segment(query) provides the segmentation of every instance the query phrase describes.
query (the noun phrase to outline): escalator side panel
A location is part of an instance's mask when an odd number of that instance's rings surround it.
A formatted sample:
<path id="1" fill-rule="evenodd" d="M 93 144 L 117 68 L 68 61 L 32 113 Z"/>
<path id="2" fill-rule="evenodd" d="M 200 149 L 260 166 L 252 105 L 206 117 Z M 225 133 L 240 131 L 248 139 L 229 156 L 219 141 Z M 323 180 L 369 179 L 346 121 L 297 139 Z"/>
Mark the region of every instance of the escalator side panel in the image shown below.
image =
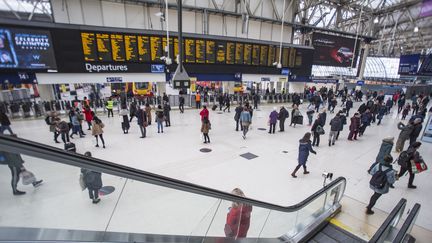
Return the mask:
<path id="1" fill-rule="evenodd" d="M 329 223 L 321 232 L 336 240 L 337 242 L 352 243 L 362 243 L 366 241 L 364 241 L 356 236 L 345 230 L 330 223 Z"/>

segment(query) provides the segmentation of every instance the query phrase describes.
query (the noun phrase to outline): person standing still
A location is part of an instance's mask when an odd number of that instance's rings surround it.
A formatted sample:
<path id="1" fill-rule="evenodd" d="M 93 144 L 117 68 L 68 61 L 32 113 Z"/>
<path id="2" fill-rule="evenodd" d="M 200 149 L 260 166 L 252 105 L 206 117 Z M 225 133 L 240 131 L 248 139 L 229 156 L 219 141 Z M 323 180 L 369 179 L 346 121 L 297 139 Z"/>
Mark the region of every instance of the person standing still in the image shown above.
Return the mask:
<path id="1" fill-rule="evenodd" d="M 209 118 L 204 118 L 202 122 L 201 129 L 202 134 L 203 132 L 204 142 L 205 143 L 210 143 L 210 139 L 208 133 L 209 135 L 209 131 L 211 128 L 211 124 L 209 120 L 207 119 Z"/>
<path id="2" fill-rule="evenodd" d="M 93 171 L 88 169 L 82 168 L 81 171 L 83 178 L 85 186 L 88 190 L 89 194 L 89 198 L 91 199 L 93 204 L 96 204 L 100 202 L 99 194 L 99 190 L 102 188 L 102 184 L 101 173 L 99 172 Z M 92 156 L 91 152 L 86 152 L 84 155 L 88 157 L 92 157 Z"/>
<path id="3" fill-rule="evenodd" d="M 181 96 L 180 94 L 179 101 L 179 107 L 180 113 L 184 113 L 184 107 L 185 99 L 182 94 Z"/>
<path id="4" fill-rule="evenodd" d="M 284 106 L 281 106 L 278 116 L 280 129 L 280 132 L 284 132 L 284 126 L 285 120 L 289 117 L 289 113 L 285 108 Z"/>
<path id="5" fill-rule="evenodd" d="M 274 107 L 272 112 L 270 113 L 269 118 L 269 132 L 268 132 L 269 134 L 273 133 L 274 135 L 278 116 L 278 112 L 276 111 L 276 107 Z"/>
<path id="6" fill-rule="evenodd" d="M 201 107 L 201 95 L 198 93 L 196 93 L 195 98 L 196 105 L 196 109 L 200 109 Z"/>
<path id="7" fill-rule="evenodd" d="M 105 148 L 105 142 L 103 136 L 103 132 L 104 124 L 96 115 L 93 117 L 92 126 L 92 134 L 96 139 L 96 146 L 94 147 L 99 147 L 98 141 L 98 137 L 100 138 L 102 142 L 103 148 Z"/>
<path id="8" fill-rule="evenodd" d="M 108 118 L 110 117 L 110 113 L 112 118 L 113 116 L 113 107 L 114 103 L 111 97 L 110 97 L 107 102 L 106 105 L 106 106 L 108 113 Z"/>
<path id="9" fill-rule="evenodd" d="M 171 126 L 170 119 L 170 114 L 171 108 L 168 102 L 165 102 L 163 109 L 164 114 L 165 118 L 165 126 L 167 127 Z"/>
<path id="10" fill-rule="evenodd" d="M 235 108 L 235 112 L 234 119 L 236 122 L 236 129 L 234 130 L 238 131 L 239 130 L 240 116 L 243 110 L 243 108 L 241 104 L 240 104 Z M 240 126 L 241 130 L 243 130 L 242 125 L 241 127 L 241 123 Z"/>
<path id="11" fill-rule="evenodd" d="M 136 114 L 137 118 L 137 123 L 139 127 L 141 132 L 141 137 L 139 138 L 145 138 L 146 136 L 147 117 L 147 115 L 144 109 L 143 108 L 139 108 Z"/>
<path id="12" fill-rule="evenodd" d="M 319 119 L 320 114 L 318 114 L 311 128 L 311 132 L 313 133 L 313 141 L 312 146 L 315 146 L 319 147 L 320 139 L 320 135 L 321 135 L 318 131 L 318 127 L 323 127 L 320 124 L 320 117 Z"/>

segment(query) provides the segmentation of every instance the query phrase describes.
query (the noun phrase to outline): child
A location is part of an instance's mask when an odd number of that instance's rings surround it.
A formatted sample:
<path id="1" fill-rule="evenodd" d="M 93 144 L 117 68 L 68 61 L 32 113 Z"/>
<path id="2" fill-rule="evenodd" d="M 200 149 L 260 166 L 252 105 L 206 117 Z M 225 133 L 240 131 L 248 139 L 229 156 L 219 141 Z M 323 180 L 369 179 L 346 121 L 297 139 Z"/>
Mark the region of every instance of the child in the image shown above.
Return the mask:
<path id="1" fill-rule="evenodd" d="M 210 139 L 208 134 L 210 129 L 211 129 L 211 125 L 208 119 L 208 117 L 204 117 L 202 122 L 201 131 L 203 133 L 204 139 L 204 143 L 210 143 Z"/>
<path id="2" fill-rule="evenodd" d="M 411 108 L 410 104 L 406 104 L 403 109 L 402 114 L 402 120 L 405 120 L 406 117 L 409 112 L 410 112 Z"/>

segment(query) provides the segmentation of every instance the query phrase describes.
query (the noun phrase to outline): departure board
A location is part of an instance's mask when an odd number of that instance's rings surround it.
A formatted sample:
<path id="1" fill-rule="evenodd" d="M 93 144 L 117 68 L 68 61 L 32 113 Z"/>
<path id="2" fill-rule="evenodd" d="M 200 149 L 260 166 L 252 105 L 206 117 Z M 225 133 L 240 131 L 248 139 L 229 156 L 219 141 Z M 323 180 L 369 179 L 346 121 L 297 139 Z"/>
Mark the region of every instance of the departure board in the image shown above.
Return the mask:
<path id="1" fill-rule="evenodd" d="M 284 67 L 288 67 L 289 52 L 289 48 L 283 48 L 282 55 L 282 66 Z"/>
<path id="2" fill-rule="evenodd" d="M 132 35 L 125 35 L 124 38 L 125 46 L 126 60 L 129 61 L 138 61 L 138 52 L 137 37 Z"/>
<path id="3" fill-rule="evenodd" d="M 160 62 L 163 60 L 159 59 L 163 56 L 162 45 L 162 41 L 161 37 L 153 36 L 151 37 L 150 38 L 151 56 L 151 61 L 154 62 Z"/>
<path id="4" fill-rule="evenodd" d="M 275 52 L 275 58 L 274 62 L 279 62 L 280 58 L 279 60 L 280 48 L 278 47 L 276 47 Z"/>
<path id="5" fill-rule="evenodd" d="M 96 61 L 97 59 L 97 48 L 96 44 L 95 35 L 94 33 L 81 33 L 81 36 L 83 51 L 85 61 Z"/>
<path id="6" fill-rule="evenodd" d="M 171 36 L 169 39 L 169 48 L 168 46 L 170 55 L 171 59 L 174 55 L 173 54 L 174 50 L 174 46 L 173 39 Z M 162 40 L 163 56 L 167 56 L 166 53 L 166 49 L 167 43 L 168 45 L 167 38 L 165 37 L 163 37 Z"/>
<path id="7" fill-rule="evenodd" d="M 185 62 L 188 63 L 195 63 L 195 54 L 196 50 L 195 45 L 195 40 L 193 39 L 185 39 L 184 43 L 185 49 Z"/>
<path id="8" fill-rule="evenodd" d="M 227 42 L 226 47 L 226 64 L 234 64 L 235 62 L 235 43 L 231 42 Z"/>
<path id="9" fill-rule="evenodd" d="M 215 50 L 215 41 L 210 40 L 206 40 L 206 63 L 211 64 L 215 63 L 215 57 L 216 59 Z M 225 56 L 225 52 L 224 55 Z M 225 59 L 225 57 L 223 58 Z"/>
<path id="10" fill-rule="evenodd" d="M 174 59 L 176 59 L 179 54 L 178 38 L 176 38 L 178 37 L 174 38 L 174 43 L 173 41 L 174 48 L 173 46 L 174 52 Z"/>
<path id="11" fill-rule="evenodd" d="M 216 51 L 216 63 L 221 64 L 223 64 L 228 63 L 228 59 L 227 44 L 225 41 L 219 41 L 217 42 Z M 233 60 L 232 58 L 231 60 Z"/>
<path id="12" fill-rule="evenodd" d="M 205 63 L 205 50 L 206 52 L 205 45 L 205 40 L 201 39 L 197 39 L 195 43 L 196 49 L 196 63 Z"/>
<path id="13" fill-rule="evenodd" d="M 112 54 L 113 61 L 125 61 L 125 45 L 124 41 L 123 36 L 122 34 L 111 34 L 110 37 L 111 40 Z"/>
<path id="14" fill-rule="evenodd" d="M 295 67 L 301 67 L 302 65 L 302 57 L 303 55 L 300 49 L 298 52 L 296 49 L 292 48 L 295 52 L 296 53 L 295 58 Z"/>
<path id="15" fill-rule="evenodd" d="M 242 43 L 236 43 L 235 60 L 235 64 L 243 64 L 243 60 L 244 44 Z"/>
<path id="16" fill-rule="evenodd" d="M 251 65 L 252 63 L 252 44 L 244 44 L 244 50 L 243 57 L 245 66 L 246 65 Z"/>
<path id="17" fill-rule="evenodd" d="M 289 56 L 289 60 L 288 67 L 295 67 L 296 63 L 296 49 L 294 48 L 290 48 Z"/>
<path id="18" fill-rule="evenodd" d="M 112 61 L 111 48 L 109 34 L 96 34 L 97 46 L 98 56 L 98 60 L 101 61 Z"/>
<path id="19" fill-rule="evenodd" d="M 150 46 L 149 37 L 147 36 L 138 36 L 138 58 L 140 62 L 150 62 L 151 58 L 150 57 Z"/>
<path id="20" fill-rule="evenodd" d="M 267 66 L 268 64 L 268 46 L 266 45 L 262 45 L 260 49 L 261 49 L 260 52 L 260 65 L 263 66 Z"/>
<path id="21" fill-rule="evenodd" d="M 260 61 L 260 46 L 258 45 L 253 45 L 252 50 L 252 63 L 250 64 L 255 65 L 259 65 Z"/>
<path id="22" fill-rule="evenodd" d="M 268 66 L 273 66 L 273 64 L 275 61 L 275 53 L 276 49 L 275 46 L 269 46 L 268 59 Z"/>

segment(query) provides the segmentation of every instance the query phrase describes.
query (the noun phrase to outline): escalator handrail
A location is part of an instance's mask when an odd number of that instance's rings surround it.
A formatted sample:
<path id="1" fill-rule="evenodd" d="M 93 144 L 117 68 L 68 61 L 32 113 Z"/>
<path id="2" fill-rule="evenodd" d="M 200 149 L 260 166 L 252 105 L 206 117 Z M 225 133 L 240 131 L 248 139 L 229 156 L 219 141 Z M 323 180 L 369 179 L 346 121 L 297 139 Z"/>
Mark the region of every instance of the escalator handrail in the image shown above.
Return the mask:
<path id="1" fill-rule="evenodd" d="M 401 228 L 393 241 L 393 243 L 399 243 L 403 242 L 404 239 L 410 228 L 415 222 L 415 220 L 420 210 L 421 206 L 420 204 L 416 203 L 412 209 L 411 210 L 407 218 L 403 224 Z"/>
<path id="2" fill-rule="evenodd" d="M 346 185 L 346 179 L 342 176 L 337 178 L 302 201 L 294 205 L 288 206 L 283 206 L 248 198 L 240 197 L 229 193 L 206 187 L 183 181 L 163 176 L 118 164 L 92 157 L 88 157 L 77 153 L 70 152 L 44 144 L 28 140 L 0 134 L 0 150 L 21 154 L 56 162 L 81 168 L 85 168 L 117 176 L 160 186 L 202 195 L 225 200 L 238 202 L 258 207 L 284 212 L 294 212 L 301 209 L 340 183 L 342 183 L 342 191 L 339 193 L 344 193 Z"/>
<path id="3" fill-rule="evenodd" d="M 378 229 L 371 239 L 370 238 L 369 243 L 383 242 L 380 240 L 383 236 L 383 235 L 389 227 L 390 227 L 393 220 L 395 218 L 399 215 L 403 214 L 407 201 L 406 199 L 402 198 L 387 217 L 383 223 Z"/>

